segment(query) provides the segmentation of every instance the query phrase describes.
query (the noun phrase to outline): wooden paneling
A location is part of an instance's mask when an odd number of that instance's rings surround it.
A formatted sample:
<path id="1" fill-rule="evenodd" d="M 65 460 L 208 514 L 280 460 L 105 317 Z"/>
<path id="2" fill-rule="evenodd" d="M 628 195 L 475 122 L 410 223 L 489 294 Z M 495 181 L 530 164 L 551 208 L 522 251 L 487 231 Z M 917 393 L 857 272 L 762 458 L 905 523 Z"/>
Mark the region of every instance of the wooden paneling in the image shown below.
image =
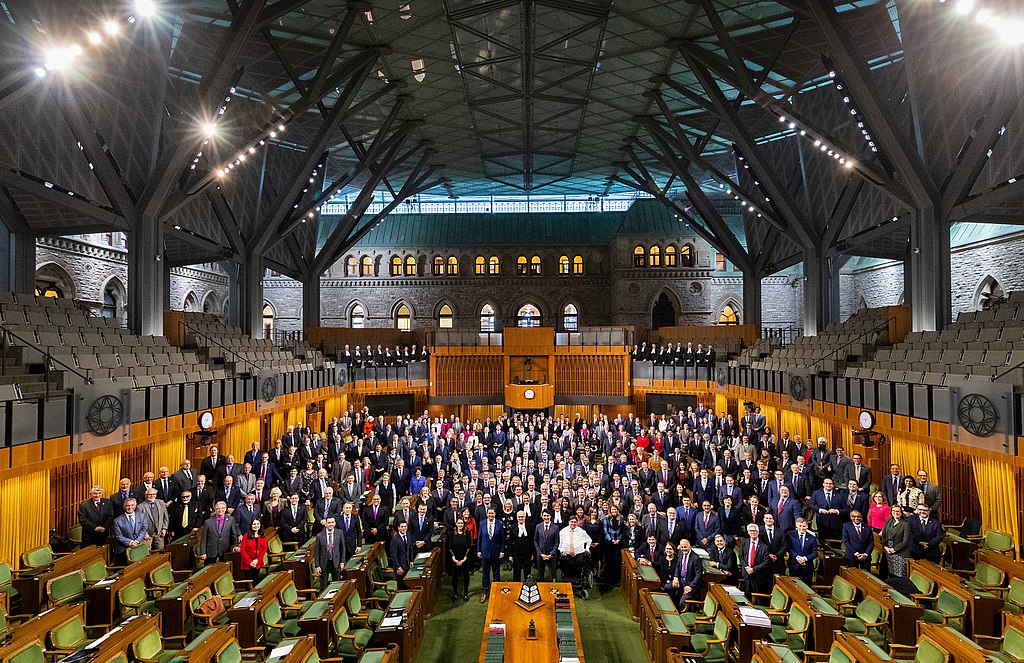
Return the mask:
<path id="1" fill-rule="evenodd" d="M 91 489 L 88 463 L 84 461 L 74 461 L 55 467 L 51 475 L 51 493 L 53 497 L 54 515 L 53 527 L 59 532 L 64 533 L 70 527 L 78 524 L 77 515 L 77 505 L 89 498 Z"/>
<path id="2" fill-rule="evenodd" d="M 550 384 L 543 384 L 525 385 L 509 384 L 505 385 L 504 396 L 505 404 L 509 407 L 515 409 L 545 409 L 554 406 L 554 387 Z M 527 398 L 526 391 L 532 392 L 532 398 Z"/>
<path id="3" fill-rule="evenodd" d="M 554 354 L 554 328 L 540 327 L 538 328 L 508 328 L 503 331 L 503 341 L 505 353 L 511 355 L 547 355 Z"/>
<path id="4" fill-rule="evenodd" d="M 617 355 L 555 355 L 555 366 L 554 391 L 558 395 L 628 396 L 628 376 L 626 364 L 621 354 Z"/>
<path id="5" fill-rule="evenodd" d="M 432 395 L 441 397 L 469 395 L 482 396 L 502 396 L 505 382 L 503 373 L 504 363 L 502 355 L 462 355 L 442 356 L 433 356 L 432 362 L 433 384 Z"/>
<path id="6" fill-rule="evenodd" d="M 693 342 L 695 346 L 698 342 L 706 345 L 710 343 L 715 346 L 723 345 L 730 340 L 741 342 L 745 346 L 751 345 L 758 339 L 758 331 L 755 325 L 734 325 L 700 326 L 685 325 L 681 326 L 663 327 L 651 333 L 651 338 L 657 343 Z"/>

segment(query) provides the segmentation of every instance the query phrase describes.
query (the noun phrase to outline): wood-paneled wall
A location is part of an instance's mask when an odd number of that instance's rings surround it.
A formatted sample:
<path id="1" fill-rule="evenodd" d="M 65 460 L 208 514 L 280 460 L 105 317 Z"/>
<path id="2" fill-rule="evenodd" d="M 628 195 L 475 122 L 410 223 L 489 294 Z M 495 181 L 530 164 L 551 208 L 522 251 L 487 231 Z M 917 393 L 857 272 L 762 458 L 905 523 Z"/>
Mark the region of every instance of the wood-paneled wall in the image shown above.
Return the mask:
<path id="1" fill-rule="evenodd" d="M 505 360 L 501 354 L 439 354 L 432 357 L 431 368 L 432 395 L 441 397 L 460 396 L 499 396 L 503 394 L 505 382 L 504 368 Z"/>
<path id="2" fill-rule="evenodd" d="M 555 355 L 555 378 L 554 383 L 556 395 L 628 396 L 628 360 L 626 355 Z"/>

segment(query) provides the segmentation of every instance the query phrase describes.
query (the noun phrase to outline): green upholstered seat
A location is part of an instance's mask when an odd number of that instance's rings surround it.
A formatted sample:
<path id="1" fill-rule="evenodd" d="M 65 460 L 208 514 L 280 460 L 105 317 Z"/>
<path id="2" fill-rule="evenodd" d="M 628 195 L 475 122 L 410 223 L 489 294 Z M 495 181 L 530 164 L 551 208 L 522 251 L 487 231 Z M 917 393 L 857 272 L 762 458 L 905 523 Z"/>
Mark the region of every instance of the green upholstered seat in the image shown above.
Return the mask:
<path id="1" fill-rule="evenodd" d="M 884 633 L 881 629 L 889 621 L 885 608 L 873 598 L 868 597 L 857 606 L 853 616 L 845 618 L 844 630 L 853 633 L 868 636 L 874 643 L 884 643 Z"/>
<path id="2" fill-rule="evenodd" d="M 282 542 L 278 536 L 267 538 L 268 549 L 267 554 L 267 566 L 268 570 L 271 568 L 276 569 L 280 566 L 286 554 Z"/>
<path id="3" fill-rule="evenodd" d="M 74 652 L 86 646 L 91 641 L 87 636 L 82 618 L 76 617 L 59 625 L 49 633 L 49 640 L 50 650 L 66 654 Z"/>
<path id="4" fill-rule="evenodd" d="M 935 583 L 925 576 L 916 571 L 912 571 L 909 576 L 909 579 L 916 588 L 918 593 L 914 598 L 930 600 L 934 600 L 934 595 Z"/>
<path id="5" fill-rule="evenodd" d="M 148 591 L 151 597 L 161 596 L 175 585 L 175 578 L 170 563 L 165 563 L 153 569 L 148 575 Z"/>
<path id="6" fill-rule="evenodd" d="M 387 653 L 387 650 L 367 650 L 359 660 L 359 663 L 381 663 Z"/>
<path id="7" fill-rule="evenodd" d="M 919 642 L 915 656 L 914 663 L 947 663 L 950 659 L 949 653 L 947 653 L 930 640 L 926 639 Z"/>
<path id="8" fill-rule="evenodd" d="M 833 580 L 831 591 L 831 595 L 828 600 L 829 604 L 838 610 L 842 610 L 846 606 L 851 606 L 855 599 L 857 591 L 854 585 L 841 576 L 836 576 Z"/>
<path id="9" fill-rule="evenodd" d="M 347 607 L 350 614 L 350 619 L 355 623 L 364 625 L 371 629 L 375 629 L 383 619 L 384 613 L 381 609 L 369 608 L 367 603 L 364 603 L 358 593 L 353 592 L 348 600 Z"/>
<path id="10" fill-rule="evenodd" d="M 54 559 L 52 550 L 49 545 L 44 545 L 22 553 L 22 564 L 27 568 L 33 568 L 47 566 L 52 563 Z"/>
<path id="11" fill-rule="evenodd" d="M 1001 651 L 1016 660 L 1024 660 L 1024 632 L 1012 626 L 1005 631 Z"/>
<path id="12" fill-rule="evenodd" d="M 731 627 L 723 615 L 718 614 L 715 619 L 714 626 L 711 634 L 692 634 L 691 639 L 691 648 L 697 653 L 703 656 L 706 661 L 720 662 L 726 660 L 727 649 Z"/>
<path id="13" fill-rule="evenodd" d="M 960 598 L 946 590 L 942 589 L 937 597 L 934 610 L 926 609 L 921 617 L 924 622 L 947 625 L 963 633 L 964 621 L 964 616 L 966 612 L 966 603 Z"/>
<path id="14" fill-rule="evenodd" d="M 790 602 L 789 597 L 780 587 L 775 586 L 770 595 L 767 611 L 774 625 L 781 625 L 785 624 L 788 612 Z"/>
<path id="15" fill-rule="evenodd" d="M 676 612 L 677 608 L 669 595 L 659 592 L 650 594 L 655 607 L 660 612 Z"/>
<path id="16" fill-rule="evenodd" d="M 844 650 L 837 646 L 833 646 L 829 654 L 829 663 L 857 663 L 847 655 Z"/>
<path id="17" fill-rule="evenodd" d="M 662 622 L 667 630 L 674 635 L 683 635 L 689 633 L 689 630 L 678 614 L 674 613 L 663 613 L 661 617 Z"/>
<path id="18" fill-rule="evenodd" d="M 18 596 L 18 592 L 13 587 L 13 574 L 9 563 L 5 562 L 0 563 L 0 592 L 8 594 L 10 599 L 12 599 Z"/>
<path id="19" fill-rule="evenodd" d="M 310 601 L 301 601 L 298 590 L 296 586 L 293 582 L 289 582 L 283 588 L 280 593 L 279 598 L 282 604 L 282 608 L 286 615 L 292 615 L 299 614 L 309 606 Z"/>
<path id="20" fill-rule="evenodd" d="M 118 590 L 118 600 L 121 607 L 121 617 L 127 617 L 134 614 L 140 614 L 153 606 L 152 602 L 148 600 L 145 584 L 141 578 L 137 578 Z"/>
<path id="21" fill-rule="evenodd" d="M 271 600 L 261 609 L 260 614 L 266 644 L 273 646 L 279 643 L 287 637 L 294 637 L 300 633 L 297 619 L 285 619 L 280 603 L 276 600 Z"/>
<path id="22" fill-rule="evenodd" d="M 129 563 L 140 561 L 150 554 L 150 547 L 148 543 L 142 543 L 133 548 L 128 548 L 126 552 Z"/>
<path id="23" fill-rule="evenodd" d="M 976 567 L 974 578 L 970 581 L 972 585 L 986 590 L 1003 587 L 1006 579 L 1006 574 L 997 568 L 985 562 L 979 562 Z"/>
<path id="24" fill-rule="evenodd" d="M 37 643 L 33 643 L 15 653 L 8 659 L 7 663 L 46 663 L 46 660 L 43 648 Z"/>
<path id="25" fill-rule="evenodd" d="M 1009 587 L 1003 609 L 1014 614 L 1022 614 L 1024 611 L 1024 579 L 1011 577 L 1009 583 Z"/>
<path id="26" fill-rule="evenodd" d="M 164 650 L 163 642 L 159 631 L 154 628 L 148 631 L 139 639 L 131 644 L 131 649 L 134 660 L 143 663 L 167 663 L 175 657 L 176 652 L 172 651 L 169 652 Z"/>
<path id="27" fill-rule="evenodd" d="M 47 594 L 52 605 L 59 605 L 76 601 L 83 597 L 85 588 L 84 577 L 82 571 L 77 570 L 48 581 L 47 587 Z"/>
<path id="28" fill-rule="evenodd" d="M 992 529 L 985 530 L 983 542 L 983 548 L 1001 553 L 1013 551 L 1013 537 L 1007 533 Z"/>
<path id="29" fill-rule="evenodd" d="M 802 654 L 806 647 L 805 643 L 806 633 L 811 624 L 809 614 L 794 606 L 790 610 L 785 625 L 773 625 L 769 633 L 769 638 L 773 643 L 784 644 L 792 651 Z"/>
<path id="30" fill-rule="evenodd" d="M 82 569 L 86 584 L 94 584 L 106 578 L 107 576 L 107 569 L 105 563 L 101 560 L 97 560 L 87 565 Z"/>
<path id="31" fill-rule="evenodd" d="M 226 605 L 231 605 L 236 597 L 236 589 L 233 577 L 229 574 L 225 573 L 220 575 L 214 582 L 214 591 L 223 598 Z"/>
<path id="32" fill-rule="evenodd" d="M 335 650 L 339 656 L 353 658 L 357 657 L 366 647 L 373 635 L 373 631 L 366 629 L 358 629 L 350 630 L 350 622 L 348 612 L 342 609 L 337 614 L 332 622 Z"/>
<path id="33" fill-rule="evenodd" d="M 705 597 L 702 609 L 699 613 L 694 613 L 688 612 L 680 614 L 680 618 L 688 627 L 691 632 L 708 633 L 712 631 L 718 606 L 711 594 L 709 592 Z"/>
<path id="34" fill-rule="evenodd" d="M 242 663 L 242 652 L 237 642 L 231 640 L 222 651 L 217 654 L 216 659 L 217 663 Z"/>

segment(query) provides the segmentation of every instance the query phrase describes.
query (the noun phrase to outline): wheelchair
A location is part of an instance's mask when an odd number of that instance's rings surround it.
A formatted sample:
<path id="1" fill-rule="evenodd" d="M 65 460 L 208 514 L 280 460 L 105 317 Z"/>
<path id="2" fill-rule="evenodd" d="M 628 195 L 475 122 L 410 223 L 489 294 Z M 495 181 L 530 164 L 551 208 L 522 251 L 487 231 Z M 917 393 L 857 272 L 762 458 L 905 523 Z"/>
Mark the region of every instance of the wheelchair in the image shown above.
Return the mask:
<path id="1" fill-rule="evenodd" d="M 572 586 L 574 595 L 585 600 L 589 597 L 589 590 L 593 588 L 595 583 L 591 552 L 587 551 L 574 556 L 561 555 L 558 560 L 558 565 L 562 582 L 569 582 Z"/>

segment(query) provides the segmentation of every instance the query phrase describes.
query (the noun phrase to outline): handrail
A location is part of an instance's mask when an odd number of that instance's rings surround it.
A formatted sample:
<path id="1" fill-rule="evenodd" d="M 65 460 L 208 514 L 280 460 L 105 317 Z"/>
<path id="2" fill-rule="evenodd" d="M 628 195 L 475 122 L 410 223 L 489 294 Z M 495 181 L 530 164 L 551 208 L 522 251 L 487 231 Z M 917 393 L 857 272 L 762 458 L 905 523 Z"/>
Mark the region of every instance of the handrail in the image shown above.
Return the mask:
<path id="1" fill-rule="evenodd" d="M 1006 369 L 1006 370 L 995 375 L 990 378 L 990 382 L 994 382 L 1013 371 L 1018 369 L 1024 367 L 1024 361 L 1019 363 Z"/>
<path id="2" fill-rule="evenodd" d="M 52 355 L 49 350 L 45 350 L 40 346 L 33 342 L 26 339 L 13 331 L 5 325 L 0 325 L 0 330 L 30 347 L 43 354 L 45 359 L 49 359 L 48 363 L 44 361 L 45 393 L 45 397 L 49 399 L 49 361 L 55 363 L 65 368 L 84 380 L 88 384 L 95 384 L 92 378 L 80 372 L 77 367 L 69 366 Z"/>
<path id="3" fill-rule="evenodd" d="M 814 360 L 810 367 L 813 370 L 817 370 L 818 364 L 830 358 L 854 343 L 858 342 L 866 336 L 882 329 L 888 330 L 891 323 L 895 322 L 896 317 L 890 317 L 883 322 L 864 332 L 840 347 L 825 355 Z"/>
<path id="4" fill-rule="evenodd" d="M 256 364 L 240 355 L 232 349 L 227 347 L 204 332 L 195 328 L 183 319 L 179 319 L 178 324 L 183 327 L 185 332 L 190 330 L 197 335 L 205 339 L 210 343 L 233 355 L 236 359 L 249 365 L 254 369 L 253 374 L 256 374 L 261 368 Z M 184 343 L 186 334 L 182 333 L 182 340 Z"/>

